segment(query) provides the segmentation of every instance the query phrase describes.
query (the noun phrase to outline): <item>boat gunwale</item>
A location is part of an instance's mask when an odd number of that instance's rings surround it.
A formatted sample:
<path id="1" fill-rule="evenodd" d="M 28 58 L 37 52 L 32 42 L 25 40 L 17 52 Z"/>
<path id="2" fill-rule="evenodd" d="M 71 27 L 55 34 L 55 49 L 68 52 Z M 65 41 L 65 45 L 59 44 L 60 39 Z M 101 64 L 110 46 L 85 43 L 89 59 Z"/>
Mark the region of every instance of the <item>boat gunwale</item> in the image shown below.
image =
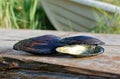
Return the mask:
<path id="1" fill-rule="evenodd" d="M 102 9 L 106 11 L 112 12 L 112 13 L 116 12 L 120 14 L 120 7 L 119 6 L 110 4 L 111 3 L 102 2 L 98 0 L 68 0 L 76 3 L 78 3 L 89 6 L 98 8 Z M 104 6 L 103 7 L 103 5 L 104 5 Z"/>

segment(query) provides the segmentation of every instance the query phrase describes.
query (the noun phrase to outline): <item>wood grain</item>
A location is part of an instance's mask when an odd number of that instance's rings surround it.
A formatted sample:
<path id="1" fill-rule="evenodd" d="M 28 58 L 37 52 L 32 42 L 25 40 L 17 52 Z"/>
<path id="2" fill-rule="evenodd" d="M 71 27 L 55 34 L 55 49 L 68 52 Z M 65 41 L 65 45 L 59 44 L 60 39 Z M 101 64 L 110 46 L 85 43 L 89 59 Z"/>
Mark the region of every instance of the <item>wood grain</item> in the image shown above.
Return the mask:
<path id="1" fill-rule="evenodd" d="M 7 58 L 8 59 L 9 57 L 9 60 L 12 59 L 18 60 L 24 62 L 28 62 L 30 61 L 40 63 L 44 63 L 54 65 L 58 65 L 64 67 L 64 69 L 69 71 L 81 74 L 81 73 L 84 74 L 100 76 L 110 77 L 114 77 L 116 78 L 120 77 L 120 42 L 120 35 L 114 34 L 101 34 L 89 33 L 71 32 L 53 31 L 34 30 L 12 30 L 0 29 L 0 57 L 7 59 L 4 61 L 8 62 Z M 18 41 L 26 38 L 43 35 L 46 34 L 52 34 L 63 37 L 83 35 L 86 35 L 95 37 L 105 42 L 107 44 L 103 46 L 105 48 L 105 52 L 102 54 L 97 56 L 81 58 L 74 58 L 70 56 L 66 55 L 61 55 L 47 56 L 38 56 L 30 54 L 26 52 L 20 51 L 16 51 L 12 49 L 12 46 Z M 17 63 L 17 62 L 13 60 L 10 62 L 14 62 Z M 18 65 L 20 64 L 19 62 Z M 2 59 L 1 61 L 3 61 Z M 16 64 L 15 66 L 17 66 Z M 27 67 L 27 64 L 26 65 Z"/>

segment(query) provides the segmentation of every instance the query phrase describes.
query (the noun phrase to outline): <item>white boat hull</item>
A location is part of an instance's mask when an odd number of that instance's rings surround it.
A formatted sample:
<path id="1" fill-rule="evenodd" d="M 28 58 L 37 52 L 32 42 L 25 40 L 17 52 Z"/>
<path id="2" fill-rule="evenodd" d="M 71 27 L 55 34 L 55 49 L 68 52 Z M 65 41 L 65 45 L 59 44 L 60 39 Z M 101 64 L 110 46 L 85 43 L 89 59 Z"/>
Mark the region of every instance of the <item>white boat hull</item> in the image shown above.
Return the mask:
<path id="1" fill-rule="evenodd" d="M 92 0 L 41 0 L 41 2 L 46 13 L 52 23 L 57 30 L 70 31 L 88 31 L 93 28 L 96 24 L 98 20 L 98 17 L 103 17 L 103 14 L 99 12 L 96 8 L 98 8 L 108 11 L 111 15 L 112 17 L 113 15 L 113 14 L 116 10 L 115 6 L 114 6 L 107 4 L 104 3 L 102 4 L 101 2 Z M 120 13 L 120 8 L 117 8 L 119 13 Z M 104 6 L 102 6 L 103 4 L 104 4 Z"/>

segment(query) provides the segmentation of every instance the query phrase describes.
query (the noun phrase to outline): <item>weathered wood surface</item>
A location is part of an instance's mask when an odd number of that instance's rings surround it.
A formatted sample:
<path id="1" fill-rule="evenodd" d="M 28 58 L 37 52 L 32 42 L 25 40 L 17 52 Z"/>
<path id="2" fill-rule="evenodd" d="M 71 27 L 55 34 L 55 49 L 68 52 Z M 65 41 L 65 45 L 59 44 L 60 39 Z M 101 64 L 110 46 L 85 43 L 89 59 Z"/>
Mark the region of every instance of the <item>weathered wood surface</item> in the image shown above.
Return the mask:
<path id="1" fill-rule="evenodd" d="M 114 34 L 100 34 L 88 33 L 70 32 L 51 31 L 33 30 L 11 30 L 1 29 L 0 32 L 0 70 L 19 69 L 38 70 L 47 71 L 57 72 L 62 73 L 73 74 L 78 76 L 75 77 L 80 78 L 81 78 L 80 75 L 81 74 L 94 76 L 108 78 L 106 77 L 113 78 L 120 78 L 120 39 L 120 35 Z M 106 45 L 102 46 L 105 48 L 105 52 L 102 54 L 97 56 L 82 58 L 74 58 L 70 56 L 63 55 L 45 56 L 40 56 L 32 55 L 26 52 L 18 51 L 13 50 L 12 47 L 17 41 L 27 38 L 32 37 L 44 35 L 46 34 L 51 34 L 63 37 L 73 36 L 80 35 L 86 35 L 98 38 L 106 43 Z M 20 71 L 18 73 L 22 72 L 22 70 L 18 70 Z M 68 77 L 67 75 L 66 79 Z M 86 78 L 85 75 L 84 77 Z M 10 70 L 9 72 L 11 72 Z M 83 75 L 82 76 L 83 78 Z"/>

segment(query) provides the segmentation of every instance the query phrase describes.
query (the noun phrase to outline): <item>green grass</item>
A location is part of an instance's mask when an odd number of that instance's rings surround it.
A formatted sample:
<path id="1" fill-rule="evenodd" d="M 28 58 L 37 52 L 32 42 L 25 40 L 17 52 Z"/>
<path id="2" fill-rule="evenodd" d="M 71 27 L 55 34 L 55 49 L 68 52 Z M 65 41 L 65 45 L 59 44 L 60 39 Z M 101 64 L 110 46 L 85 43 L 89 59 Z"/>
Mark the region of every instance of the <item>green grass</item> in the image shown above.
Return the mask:
<path id="1" fill-rule="evenodd" d="M 94 28 L 93 28 L 89 30 L 90 32 L 101 33 L 109 33 L 116 34 L 120 34 L 120 14 L 116 12 L 115 13 L 111 15 L 111 14 L 101 9 L 97 8 L 96 8 L 98 11 L 99 12 L 105 16 L 101 17 L 99 15 L 95 14 L 97 19 L 97 23 Z M 120 6 L 120 0 L 101 0 L 99 1 L 103 1 L 111 4 L 118 5 Z"/>
<path id="2" fill-rule="evenodd" d="M 115 14 L 111 15 L 111 14 L 103 10 L 97 8 L 97 9 L 100 13 L 104 15 L 105 16 L 101 17 L 100 16 L 96 14 L 97 22 L 98 23 L 94 26 L 95 27 L 89 30 L 90 32 L 101 33 L 106 33 L 119 34 L 120 32 L 120 13 L 119 15 L 116 11 Z"/>
<path id="3" fill-rule="evenodd" d="M 1 28 L 9 28 L 24 29 L 54 29 L 54 28 L 50 22 L 49 21 L 45 14 L 45 13 L 39 2 L 40 2 L 40 0 L 0 0 L 0 25 Z M 37 4 L 39 3 L 39 7 Z"/>

